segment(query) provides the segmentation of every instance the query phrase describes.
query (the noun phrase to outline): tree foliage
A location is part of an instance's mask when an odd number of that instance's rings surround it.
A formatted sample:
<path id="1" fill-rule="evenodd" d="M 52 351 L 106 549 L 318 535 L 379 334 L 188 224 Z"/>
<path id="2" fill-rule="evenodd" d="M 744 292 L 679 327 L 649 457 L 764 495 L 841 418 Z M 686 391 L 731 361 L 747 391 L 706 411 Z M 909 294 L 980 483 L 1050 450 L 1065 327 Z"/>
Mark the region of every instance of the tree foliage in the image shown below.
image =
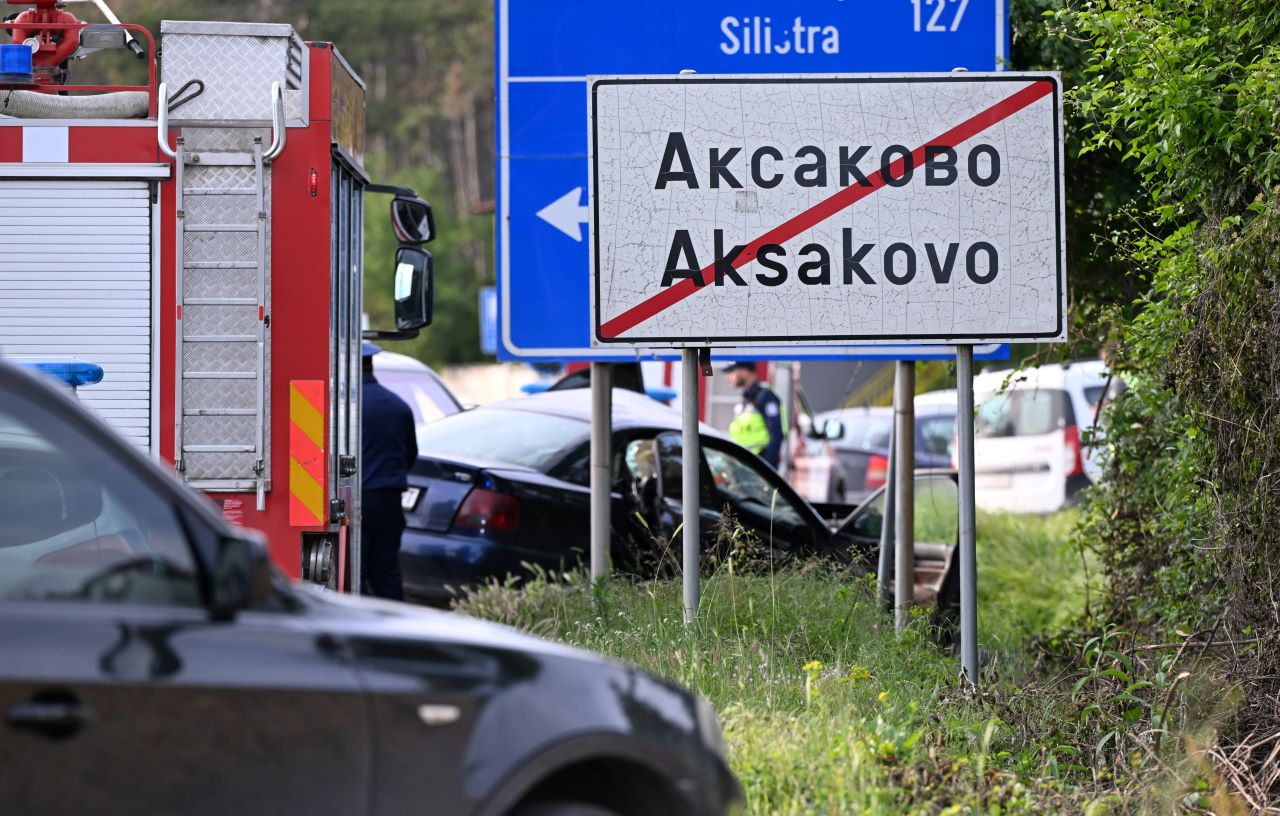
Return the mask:
<path id="1" fill-rule="evenodd" d="M 1218 219 L 1237 212 L 1280 181 L 1280 154 L 1276 150 L 1276 135 L 1280 126 L 1280 102 L 1274 93 L 1280 85 L 1280 6 L 1269 0 L 1209 0 L 1197 3 L 1123 0 L 1090 3 L 1073 18 L 1081 33 L 1095 43 L 1086 72 L 1088 82 L 1075 97 L 1081 113 L 1090 123 L 1087 149 L 1103 146 L 1120 148 L 1142 176 L 1153 206 L 1161 218 Z"/>
<path id="2" fill-rule="evenodd" d="M 1090 43 L 1083 84 L 1073 97 L 1084 124 L 1082 152 L 1119 150 L 1143 180 L 1128 229 L 1116 233 L 1118 253 L 1149 285 L 1124 333 L 1115 362 L 1132 387 L 1111 409 L 1107 434 L 1111 455 L 1107 482 L 1093 497 L 1081 537 L 1100 551 L 1111 575 L 1111 615 L 1173 636 L 1194 631 L 1196 640 L 1230 645 L 1226 658 L 1245 693 L 1233 737 L 1244 741 L 1253 728 L 1273 728 L 1280 719 L 1280 574 L 1280 484 L 1280 259 L 1280 107 L 1280 5 L 1272 0 L 1093 0 L 1056 16 L 1066 30 Z M 1280 799 L 1274 787 L 1264 795 Z"/>
<path id="3" fill-rule="evenodd" d="M 1072 357 L 1096 348 L 1102 338 L 1097 330 L 1100 313 L 1110 308 L 1127 305 L 1141 294 L 1140 279 L 1124 273 L 1126 266 L 1108 235 L 1116 228 L 1117 216 L 1138 194 L 1138 178 L 1117 147 L 1088 141 L 1082 120 L 1086 114 L 1072 94 L 1065 101 L 1066 214 L 1068 281 L 1074 343 L 1065 354 Z M 1011 10 L 1011 70 L 1056 70 L 1062 73 L 1064 86 L 1070 91 L 1084 82 L 1088 56 L 1085 40 L 1064 36 L 1063 26 L 1054 22 L 1065 8 L 1065 0 L 1014 0 Z"/>

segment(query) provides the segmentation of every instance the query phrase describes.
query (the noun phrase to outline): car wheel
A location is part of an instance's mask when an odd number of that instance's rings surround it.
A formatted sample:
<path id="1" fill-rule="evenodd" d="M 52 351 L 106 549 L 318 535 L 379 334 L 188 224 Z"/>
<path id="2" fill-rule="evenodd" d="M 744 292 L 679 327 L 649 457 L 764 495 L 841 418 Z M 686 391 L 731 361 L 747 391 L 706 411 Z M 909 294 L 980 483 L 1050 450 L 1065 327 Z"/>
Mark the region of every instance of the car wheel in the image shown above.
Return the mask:
<path id="1" fill-rule="evenodd" d="M 561 802 L 541 802 L 517 808 L 509 816 L 618 816 L 615 812 L 592 804 L 560 801 Z"/>

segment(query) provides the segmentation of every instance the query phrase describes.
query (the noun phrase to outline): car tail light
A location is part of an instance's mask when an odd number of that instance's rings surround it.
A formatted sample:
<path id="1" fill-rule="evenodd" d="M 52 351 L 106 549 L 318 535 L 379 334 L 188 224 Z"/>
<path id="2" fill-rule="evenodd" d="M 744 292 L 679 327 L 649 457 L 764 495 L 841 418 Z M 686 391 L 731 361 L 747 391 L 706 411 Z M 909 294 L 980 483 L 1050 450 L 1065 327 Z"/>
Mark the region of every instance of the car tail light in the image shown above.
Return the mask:
<path id="1" fill-rule="evenodd" d="M 466 497 L 455 516 L 453 526 L 459 529 L 483 532 L 495 532 L 510 533 L 515 531 L 519 525 L 520 505 L 514 497 L 482 488 L 474 488 Z"/>
<path id="2" fill-rule="evenodd" d="M 1068 425 L 1063 428 L 1065 456 L 1064 462 L 1067 477 L 1077 476 L 1084 474 L 1081 439 L 1078 427 L 1074 425 Z"/>
<path id="3" fill-rule="evenodd" d="M 881 487 L 886 483 L 888 472 L 889 460 L 884 456 L 874 454 L 869 457 L 865 472 L 864 487 L 868 489 L 873 489 Z"/>

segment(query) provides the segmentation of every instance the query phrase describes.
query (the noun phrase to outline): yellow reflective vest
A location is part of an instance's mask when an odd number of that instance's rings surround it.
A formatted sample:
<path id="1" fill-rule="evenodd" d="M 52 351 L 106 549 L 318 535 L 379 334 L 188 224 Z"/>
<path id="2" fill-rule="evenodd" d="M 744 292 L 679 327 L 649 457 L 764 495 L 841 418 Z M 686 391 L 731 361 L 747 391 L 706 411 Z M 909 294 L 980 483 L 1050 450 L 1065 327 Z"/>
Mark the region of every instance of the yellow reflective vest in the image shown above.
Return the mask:
<path id="1" fill-rule="evenodd" d="M 730 438 L 738 444 L 757 454 L 765 450 L 770 441 L 770 435 L 763 416 L 753 403 L 744 403 L 741 410 L 730 424 L 728 431 Z"/>

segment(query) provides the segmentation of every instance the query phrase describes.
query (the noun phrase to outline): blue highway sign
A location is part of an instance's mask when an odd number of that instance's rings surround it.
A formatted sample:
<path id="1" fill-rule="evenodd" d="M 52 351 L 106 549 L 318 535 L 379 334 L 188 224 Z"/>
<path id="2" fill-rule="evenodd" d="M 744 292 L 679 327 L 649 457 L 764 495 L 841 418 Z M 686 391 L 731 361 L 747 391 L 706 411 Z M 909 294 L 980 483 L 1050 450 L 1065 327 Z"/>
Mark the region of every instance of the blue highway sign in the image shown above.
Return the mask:
<path id="1" fill-rule="evenodd" d="M 858 72 L 990 71 L 1003 69 L 1009 43 L 1007 0 L 652 0 L 609 3 L 596 0 L 496 0 L 498 337 L 498 354 L 503 359 L 635 359 L 635 351 L 590 348 L 587 164 L 588 140 L 586 77 L 591 74 L 674 74 L 686 69 L 715 74 Z M 779 348 L 777 358 L 884 357 L 926 359 L 953 356 L 947 347 Z M 1007 346 L 975 348 L 979 355 L 1007 356 Z M 743 354 L 759 357 L 759 348 Z"/>

